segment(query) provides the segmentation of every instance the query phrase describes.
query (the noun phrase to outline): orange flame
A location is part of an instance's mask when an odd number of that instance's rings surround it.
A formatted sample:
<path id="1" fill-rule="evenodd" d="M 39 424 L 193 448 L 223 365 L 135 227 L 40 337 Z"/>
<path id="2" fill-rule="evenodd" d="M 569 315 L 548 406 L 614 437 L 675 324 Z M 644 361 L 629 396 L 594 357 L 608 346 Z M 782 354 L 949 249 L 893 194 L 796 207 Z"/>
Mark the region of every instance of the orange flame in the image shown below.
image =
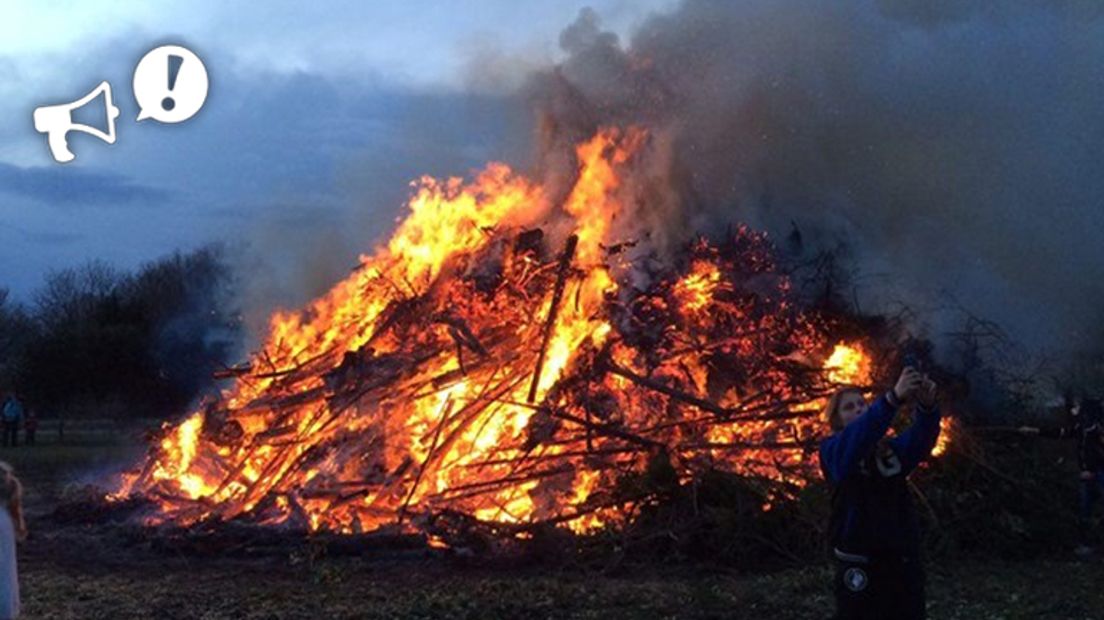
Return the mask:
<path id="1" fill-rule="evenodd" d="M 708 306 L 713 299 L 713 295 L 720 283 L 722 274 L 715 264 L 707 261 L 700 260 L 694 262 L 689 273 L 675 285 L 675 294 L 682 302 L 684 308 L 691 313 L 700 311 Z"/>
<path id="2" fill-rule="evenodd" d="M 954 425 L 951 417 L 943 417 L 940 421 L 940 434 L 936 444 L 932 451 L 931 456 L 937 458 L 945 454 L 948 448 L 951 444 L 953 440 L 953 436 L 955 432 Z"/>
<path id="3" fill-rule="evenodd" d="M 835 346 L 832 353 L 824 363 L 824 367 L 827 372 L 828 381 L 844 385 L 865 385 L 870 383 L 872 371 L 870 359 L 858 344 L 851 345 L 840 343 Z"/>

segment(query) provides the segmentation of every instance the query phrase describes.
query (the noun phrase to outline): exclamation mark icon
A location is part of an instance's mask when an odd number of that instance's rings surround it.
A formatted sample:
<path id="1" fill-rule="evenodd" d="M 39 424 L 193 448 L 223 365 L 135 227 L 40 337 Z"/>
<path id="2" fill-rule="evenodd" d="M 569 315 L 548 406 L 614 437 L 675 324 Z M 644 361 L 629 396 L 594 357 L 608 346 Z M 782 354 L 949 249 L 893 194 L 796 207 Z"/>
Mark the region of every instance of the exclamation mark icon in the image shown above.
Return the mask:
<path id="1" fill-rule="evenodd" d="M 168 90 L 171 92 L 175 87 L 180 68 L 183 64 L 184 58 L 173 54 L 167 55 L 168 71 Z M 169 111 L 173 110 L 176 104 L 172 96 L 166 96 L 161 103 L 162 107 L 165 111 Z"/>
<path id="2" fill-rule="evenodd" d="M 180 123 L 193 117 L 203 106 L 208 93 L 209 84 L 207 71 L 202 60 L 189 49 L 175 45 L 165 45 L 147 52 L 138 63 L 133 76 L 133 91 L 140 109 L 136 120 L 140 121 L 151 118 L 162 123 Z"/>

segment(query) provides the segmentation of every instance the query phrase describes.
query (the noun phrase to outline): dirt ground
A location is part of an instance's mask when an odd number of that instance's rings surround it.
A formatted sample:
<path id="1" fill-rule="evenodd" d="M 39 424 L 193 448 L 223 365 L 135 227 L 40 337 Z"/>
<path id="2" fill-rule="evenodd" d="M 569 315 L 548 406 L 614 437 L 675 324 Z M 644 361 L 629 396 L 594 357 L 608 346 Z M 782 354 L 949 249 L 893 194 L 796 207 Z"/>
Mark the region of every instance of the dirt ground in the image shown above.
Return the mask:
<path id="1" fill-rule="evenodd" d="M 451 619 L 536 618 L 750 618 L 819 619 L 831 616 L 827 566 L 793 568 L 763 575 L 743 575 L 700 567 L 644 567 L 623 569 L 614 574 L 590 570 L 534 566 L 489 567 L 466 558 L 430 556 L 416 552 L 365 557 L 318 557 L 299 548 L 260 557 L 189 556 L 152 548 L 132 533 L 127 537 L 103 525 L 60 524 L 49 516 L 62 495 L 140 454 L 138 441 L 109 433 L 85 437 L 69 432 L 64 445 L 46 436 L 39 446 L 0 450 L 0 457 L 14 464 L 26 484 L 31 537 L 19 549 L 24 618 L 77 618 L 447 618 Z M 967 562 L 929 567 L 929 616 L 933 619 L 1104 619 L 1104 560 L 1079 561 L 1056 554 L 1054 559 L 1026 563 Z"/>

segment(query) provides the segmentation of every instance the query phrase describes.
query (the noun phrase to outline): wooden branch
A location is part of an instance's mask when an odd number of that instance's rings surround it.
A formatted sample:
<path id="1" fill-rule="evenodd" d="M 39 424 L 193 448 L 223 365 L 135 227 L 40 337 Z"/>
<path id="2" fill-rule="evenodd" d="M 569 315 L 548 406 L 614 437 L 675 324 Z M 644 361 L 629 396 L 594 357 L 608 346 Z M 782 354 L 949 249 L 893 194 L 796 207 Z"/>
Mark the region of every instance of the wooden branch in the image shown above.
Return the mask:
<path id="1" fill-rule="evenodd" d="M 573 467 L 558 467 L 520 476 L 512 476 L 454 486 L 433 495 L 434 499 L 449 500 L 454 501 L 459 499 L 481 495 L 516 485 L 558 475 L 573 473 Z"/>
<path id="2" fill-rule="evenodd" d="M 461 465 L 465 468 L 478 468 L 491 466 L 512 465 L 531 460 L 549 461 L 553 459 L 604 456 L 608 455 L 641 454 L 646 452 L 641 447 L 630 447 L 587 449 L 568 451 L 552 454 L 543 454 L 535 458 L 527 456 L 516 458 L 506 458 L 490 459 Z"/>
<path id="3" fill-rule="evenodd" d="M 659 392 L 668 396 L 719 416 L 730 416 L 733 412 L 715 403 L 692 395 L 680 390 L 668 386 L 656 380 L 638 375 L 629 370 L 620 367 L 611 361 L 606 360 L 604 368 L 643 387 Z"/>
<path id="4" fill-rule="evenodd" d="M 663 443 L 634 434 L 609 425 L 599 424 L 587 421 L 586 419 L 577 417 L 562 411 L 549 409 L 548 411 L 551 416 L 578 424 L 594 431 L 600 434 L 621 439 L 643 446 L 650 448 L 657 448 L 661 449 L 667 447 Z"/>
<path id="5" fill-rule="evenodd" d="M 678 451 L 732 450 L 781 450 L 803 448 L 807 446 L 803 443 L 788 441 L 747 441 L 745 442 L 704 442 L 679 445 L 674 448 Z"/>
<path id="6" fill-rule="evenodd" d="M 407 509 L 426 470 L 433 459 L 441 433 L 452 411 L 453 402 L 450 397 L 443 406 L 441 414 L 441 418 L 435 430 L 430 448 L 421 466 L 401 507 L 398 512 L 396 522 L 402 524 Z"/>
<path id="7" fill-rule="evenodd" d="M 249 361 L 244 363 L 230 366 L 224 366 L 212 372 L 212 378 L 219 379 L 235 378 L 252 373 L 253 367 Z"/>
<path id="8" fill-rule="evenodd" d="M 538 389 L 548 345 L 552 335 L 570 266 L 578 241 L 577 235 L 570 235 L 567 240 L 564 250 L 560 257 L 557 278 L 543 332 L 535 369 L 527 400 L 530 403 L 534 403 Z"/>
<path id="9" fill-rule="evenodd" d="M 466 347 L 484 358 L 490 354 L 487 350 L 481 343 L 464 320 L 458 317 L 447 314 L 443 314 L 435 317 L 434 322 L 449 326 L 450 336 L 456 341 L 458 345 Z"/>

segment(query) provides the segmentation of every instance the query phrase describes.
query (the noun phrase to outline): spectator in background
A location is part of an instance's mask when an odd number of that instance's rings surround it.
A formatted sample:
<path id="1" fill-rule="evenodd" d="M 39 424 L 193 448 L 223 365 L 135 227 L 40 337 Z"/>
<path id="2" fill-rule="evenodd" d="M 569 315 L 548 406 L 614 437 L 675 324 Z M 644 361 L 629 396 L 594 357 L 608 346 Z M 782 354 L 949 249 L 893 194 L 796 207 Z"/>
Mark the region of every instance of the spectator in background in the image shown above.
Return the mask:
<path id="1" fill-rule="evenodd" d="M 24 408 L 16 393 L 12 391 L 9 395 L 0 413 L 0 420 L 2 420 L 3 446 L 9 446 L 16 447 L 18 444 L 18 430 L 24 415 Z"/>
<path id="2" fill-rule="evenodd" d="M 1078 556 L 1087 556 L 1093 554 L 1092 541 L 1092 526 L 1094 507 L 1104 494 L 1104 404 L 1098 399 L 1083 398 L 1071 408 L 1072 424 L 1059 428 L 1043 428 L 1027 426 L 1020 427 L 1019 431 L 1023 434 L 1063 439 L 1072 438 L 1077 439 L 1077 447 L 1080 489 L 1080 501 L 1081 541 L 1075 551 Z"/>
<path id="3" fill-rule="evenodd" d="M 35 437 L 38 425 L 38 419 L 35 410 L 30 408 L 26 408 L 23 424 L 26 445 L 31 446 L 35 445 Z"/>

